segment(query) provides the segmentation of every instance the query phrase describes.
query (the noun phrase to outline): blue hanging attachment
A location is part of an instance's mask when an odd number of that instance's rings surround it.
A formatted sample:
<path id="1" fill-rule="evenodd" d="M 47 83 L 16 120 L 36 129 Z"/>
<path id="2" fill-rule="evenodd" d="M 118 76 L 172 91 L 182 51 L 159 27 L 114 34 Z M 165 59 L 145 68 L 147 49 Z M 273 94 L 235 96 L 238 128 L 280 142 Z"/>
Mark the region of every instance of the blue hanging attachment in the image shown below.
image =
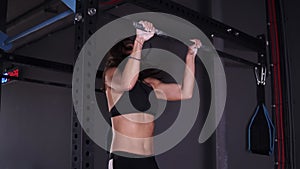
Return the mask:
<path id="1" fill-rule="evenodd" d="M 271 119 L 269 115 L 269 113 L 265 105 L 265 88 L 267 72 L 267 68 L 263 66 L 259 66 L 261 68 L 255 67 L 255 75 L 257 83 L 257 101 L 258 103 L 253 115 L 250 120 L 250 122 L 248 128 L 248 150 L 253 153 L 265 155 L 270 155 L 272 154 L 274 150 L 275 132 L 275 128 Z"/>

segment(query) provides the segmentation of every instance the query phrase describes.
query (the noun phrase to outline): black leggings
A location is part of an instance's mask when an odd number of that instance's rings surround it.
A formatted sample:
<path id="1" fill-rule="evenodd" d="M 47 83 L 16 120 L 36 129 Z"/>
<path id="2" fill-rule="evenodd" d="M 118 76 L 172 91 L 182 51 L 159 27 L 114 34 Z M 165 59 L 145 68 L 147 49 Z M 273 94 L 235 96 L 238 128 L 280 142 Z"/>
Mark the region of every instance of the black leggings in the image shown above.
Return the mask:
<path id="1" fill-rule="evenodd" d="M 110 154 L 108 166 L 108 169 L 159 169 L 154 156 L 146 156 L 135 154 L 130 153 L 121 151 L 116 151 L 112 153 L 110 153 Z"/>

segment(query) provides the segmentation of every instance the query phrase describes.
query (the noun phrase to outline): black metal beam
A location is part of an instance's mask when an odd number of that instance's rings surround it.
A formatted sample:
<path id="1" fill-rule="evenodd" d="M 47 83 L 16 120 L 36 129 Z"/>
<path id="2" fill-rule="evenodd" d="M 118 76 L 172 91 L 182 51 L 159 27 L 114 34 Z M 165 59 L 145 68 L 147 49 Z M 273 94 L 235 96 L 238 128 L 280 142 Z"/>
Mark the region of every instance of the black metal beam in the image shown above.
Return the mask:
<path id="1" fill-rule="evenodd" d="M 232 60 L 239 63 L 253 67 L 257 66 L 257 63 L 252 62 L 247 60 L 233 55 L 217 50 L 218 53 L 220 57 L 226 58 L 227 59 Z M 103 17 L 105 17 L 109 19 L 118 19 L 119 17 L 115 15 L 111 14 L 107 12 L 103 12 L 102 10 Z M 119 3 L 118 5 L 120 5 Z M 260 39 L 259 37 L 258 39 Z"/>
<path id="2" fill-rule="evenodd" d="M 224 39 L 229 40 L 237 44 L 241 45 L 250 49 L 254 51 L 264 51 L 265 47 L 265 42 L 255 37 L 249 35 L 235 28 L 203 15 L 184 6 L 169 0 L 150 0 L 152 1 L 146 0 L 122 0 L 112 5 L 105 6 L 101 6 L 100 9 L 103 12 L 108 11 L 114 7 L 119 6 L 126 3 L 131 3 L 144 8 L 153 12 L 163 12 L 176 15 L 190 21 L 199 27 L 202 31 L 208 35 L 213 35 L 217 37 L 220 37 Z"/>
<path id="3" fill-rule="evenodd" d="M 73 66 L 71 65 L 61 63 L 50 61 L 30 57 L 21 55 L 5 53 L 3 51 L 0 56 L 0 59 L 3 61 L 8 62 L 12 62 L 18 64 L 37 67 L 48 69 L 55 71 L 65 72 L 68 73 L 72 73 L 73 71 Z"/>
<path id="4" fill-rule="evenodd" d="M 64 64 L 62 63 L 44 60 L 30 57 L 21 55 L 4 53 L 4 51 L 1 56 L 0 54 L 0 59 L 6 62 L 10 62 L 22 65 L 31 66 L 47 69 L 51 70 L 56 71 L 67 73 L 73 73 L 73 66 L 68 64 Z M 257 63 L 252 62 L 242 58 L 220 51 L 217 51 L 220 57 L 222 57 L 240 63 L 253 67 L 258 66 Z M 102 71 L 98 71 L 97 76 L 97 78 L 102 78 Z"/>
<path id="5" fill-rule="evenodd" d="M 259 65 L 258 64 L 247 60 L 233 55 L 220 51 L 217 51 L 220 57 L 227 59 L 243 64 L 251 67 L 255 67 Z"/>
<path id="6" fill-rule="evenodd" d="M 6 75 L 2 75 L 2 78 L 7 78 L 13 80 L 28 82 L 33 83 L 45 85 L 49 85 L 58 87 L 71 88 L 72 86 L 73 85 L 61 83 L 55 82 L 53 82 L 41 80 L 34 79 L 21 77 L 15 77 Z M 10 83 L 9 81 L 8 83 Z"/>
<path id="7" fill-rule="evenodd" d="M 130 0 L 120 0 L 118 1 L 117 1 L 111 4 L 101 4 L 103 3 L 99 2 L 99 11 L 101 12 L 105 12 L 110 10 L 111 9 L 115 8 L 116 6 L 120 6 L 122 5 L 130 2 Z"/>
<path id="8" fill-rule="evenodd" d="M 72 65 L 66 64 L 50 61 L 39 59 L 21 55 L 12 54 L 4 53 L 3 51 L 2 55 L 0 55 L 1 60 L 2 60 L 6 62 L 10 62 L 22 65 L 31 66 L 47 69 L 51 70 L 56 71 L 67 73 L 73 73 L 73 67 Z M 227 59 L 232 60 L 239 63 L 247 65 L 253 67 L 258 66 L 258 64 L 239 57 L 220 51 L 217 51 L 220 57 Z M 97 78 L 102 78 L 102 71 L 98 71 L 97 76 Z"/>
<path id="9" fill-rule="evenodd" d="M 6 62 L 10 62 L 18 65 L 31 66 L 37 67 L 54 71 L 62 72 L 67 73 L 73 73 L 73 65 L 67 64 L 51 61 L 35 58 L 22 55 L 15 54 L 11 53 L 0 52 L 0 61 Z M 97 73 L 96 77 L 98 78 L 102 78 L 102 73 L 104 72 L 99 70 Z"/>
<path id="10" fill-rule="evenodd" d="M 49 5 L 56 2 L 59 2 L 59 0 L 45 0 L 45 1 L 39 4 L 32 8 L 20 15 L 12 19 L 5 24 L 6 26 L 6 28 L 8 28 L 13 25 L 15 25 L 27 18 L 35 14 L 36 13 L 45 9 L 47 5 Z"/>
<path id="11" fill-rule="evenodd" d="M 34 58 L 22 55 L 4 53 L 4 51 L 0 57 L 1 60 L 6 62 L 10 62 L 21 65 L 39 67 L 39 68 L 48 69 L 53 71 L 57 71 L 67 73 L 73 73 L 73 66 L 68 64 L 64 64 L 62 63 L 44 60 L 36 58 Z M 252 62 L 242 58 L 226 53 L 221 51 L 217 51 L 220 57 L 231 60 L 243 64 L 253 67 L 258 66 L 257 63 Z M 98 71 L 97 76 L 97 78 L 102 78 L 102 71 Z"/>
<path id="12" fill-rule="evenodd" d="M 32 83 L 46 85 L 59 87 L 68 88 L 70 88 L 71 90 L 72 86 L 71 84 L 67 84 L 63 83 L 55 82 L 48 81 L 35 79 L 20 77 L 16 77 L 7 75 L 3 75 L 0 77 L 5 78 L 18 81 L 22 81 Z M 99 89 L 95 89 L 95 92 L 102 93 L 103 93 L 103 90 Z M 7 85 L 9 85 L 10 82 L 9 81 Z M 4 85 L 6 85 L 5 83 Z"/>

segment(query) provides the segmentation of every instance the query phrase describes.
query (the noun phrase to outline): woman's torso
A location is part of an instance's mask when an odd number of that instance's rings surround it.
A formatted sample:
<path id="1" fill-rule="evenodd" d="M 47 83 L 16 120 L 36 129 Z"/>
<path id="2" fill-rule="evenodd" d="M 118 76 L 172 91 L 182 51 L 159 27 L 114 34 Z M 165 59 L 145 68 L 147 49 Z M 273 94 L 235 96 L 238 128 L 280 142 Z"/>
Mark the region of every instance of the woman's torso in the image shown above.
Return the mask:
<path id="1" fill-rule="evenodd" d="M 115 115 L 111 117 L 112 124 L 113 130 L 113 136 L 111 148 L 111 151 L 124 151 L 137 154 L 149 155 L 153 155 L 153 138 L 152 138 L 154 130 L 154 115 L 148 112 L 143 112 L 136 110 L 131 112 L 127 112 L 124 114 L 120 113 L 119 115 Z M 124 98 L 124 93 L 125 95 L 130 91 L 118 92 L 115 91 L 110 88 L 106 88 L 106 95 L 108 103 L 109 112 L 111 113 L 112 110 L 116 111 L 115 108 L 116 104 L 118 105 L 119 102 L 124 100 L 129 100 L 129 98 Z M 133 98 L 143 100 L 141 99 L 149 96 L 144 96 L 145 92 L 138 92 L 140 93 L 139 97 L 136 92 Z M 141 81 L 136 82 L 145 84 L 136 84 L 139 85 L 148 85 Z"/>

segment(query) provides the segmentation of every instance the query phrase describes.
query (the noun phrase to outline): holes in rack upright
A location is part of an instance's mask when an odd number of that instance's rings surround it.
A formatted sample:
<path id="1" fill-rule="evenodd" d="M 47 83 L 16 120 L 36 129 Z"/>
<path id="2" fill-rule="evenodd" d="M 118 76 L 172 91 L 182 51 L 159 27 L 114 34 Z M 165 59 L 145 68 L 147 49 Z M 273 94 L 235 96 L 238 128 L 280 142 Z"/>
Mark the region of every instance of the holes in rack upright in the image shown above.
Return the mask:
<path id="1" fill-rule="evenodd" d="M 76 155 L 73 159 L 75 163 L 76 162 L 77 162 L 78 159 Z"/>
<path id="2" fill-rule="evenodd" d="M 87 138 L 85 142 L 87 146 L 88 145 L 90 144 L 90 140 L 88 139 Z"/>
<path id="3" fill-rule="evenodd" d="M 79 147 L 75 144 L 74 146 L 74 150 L 77 150 L 78 148 Z"/>
<path id="4" fill-rule="evenodd" d="M 94 1 L 93 3 L 93 0 L 89 0 L 89 4 L 92 5 L 93 5 Z"/>
<path id="5" fill-rule="evenodd" d="M 90 164 L 87 162 L 86 164 L 85 162 L 85 167 L 88 168 L 89 168 Z"/>
<path id="6" fill-rule="evenodd" d="M 87 150 L 85 154 L 88 158 L 90 156 L 90 152 L 88 151 Z"/>

